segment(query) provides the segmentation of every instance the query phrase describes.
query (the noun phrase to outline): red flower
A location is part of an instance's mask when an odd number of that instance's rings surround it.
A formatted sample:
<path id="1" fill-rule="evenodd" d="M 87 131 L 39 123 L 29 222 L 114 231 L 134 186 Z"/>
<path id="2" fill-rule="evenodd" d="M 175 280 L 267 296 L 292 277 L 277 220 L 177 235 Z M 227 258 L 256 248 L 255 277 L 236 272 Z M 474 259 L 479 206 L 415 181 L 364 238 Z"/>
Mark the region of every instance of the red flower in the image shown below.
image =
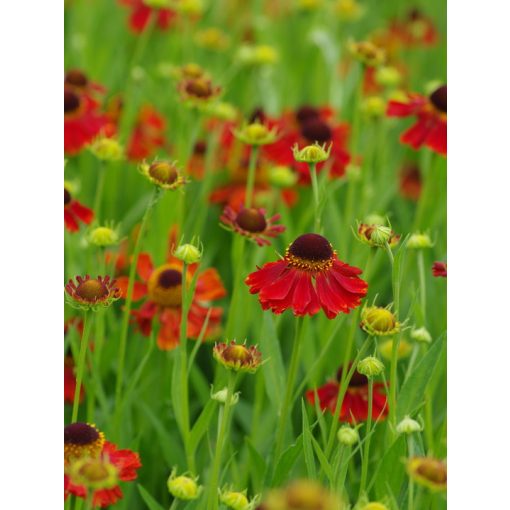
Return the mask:
<path id="1" fill-rule="evenodd" d="M 64 428 L 64 437 L 65 451 L 67 447 L 80 457 L 80 450 L 84 456 L 92 453 L 105 458 L 117 468 L 119 481 L 130 481 L 137 478 L 137 471 L 141 466 L 139 455 L 128 449 L 118 450 L 116 445 L 104 440 L 104 436 L 94 426 L 80 423 L 74 423 Z M 121 487 L 117 485 L 112 488 L 95 490 L 93 497 L 93 507 L 105 507 L 114 504 L 123 497 Z M 87 497 L 87 489 L 83 486 L 73 484 L 69 476 L 64 474 L 64 494 L 65 500 L 71 494 L 84 499 Z M 97 452 L 92 450 L 97 446 L 101 449 Z M 66 459 L 65 464 L 70 460 Z"/>
<path id="2" fill-rule="evenodd" d="M 367 377 L 355 371 L 350 381 L 341 406 L 339 420 L 350 423 L 366 421 L 368 416 L 368 381 Z M 306 397 L 309 403 L 315 405 L 315 393 L 317 393 L 321 410 L 328 410 L 334 415 L 340 386 L 339 382 L 341 378 L 341 367 L 337 375 L 337 380 L 327 382 L 316 390 L 310 390 L 306 392 Z M 376 382 L 373 386 L 373 397 L 372 420 L 384 420 L 388 414 L 388 407 L 383 383 Z"/>
<path id="3" fill-rule="evenodd" d="M 447 277 L 447 264 L 444 262 L 440 262 L 436 261 L 435 263 L 434 261 L 432 268 L 432 272 L 434 277 Z"/>
<path id="4" fill-rule="evenodd" d="M 176 15 L 175 11 L 165 8 L 154 8 L 150 7 L 142 0 L 119 0 L 119 3 L 126 6 L 132 10 L 129 19 L 129 28 L 135 33 L 139 34 L 146 28 L 149 23 L 152 12 L 156 17 L 156 24 L 161 31 L 167 31 Z"/>
<path id="5" fill-rule="evenodd" d="M 291 307 L 295 316 L 314 315 L 322 308 L 327 317 L 331 319 L 341 312 L 346 313 L 360 305 L 361 300 L 367 293 L 367 283 L 358 277 L 362 271 L 339 260 L 329 241 L 318 234 L 309 233 L 298 237 L 287 249 L 284 258 L 280 261 L 268 263 L 249 275 L 244 282 L 250 287 L 250 293 L 259 295 L 259 302 L 264 310 L 270 309 L 278 315 Z"/>
<path id="6" fill-rule="evenodd" d="M 64 358 L 64 402 L 73 403 L 74 401 L 74 396 L 76 388 L 75 365 L 73 358 L 70 354 Z M 81 385 L 80 392 L 80 397 L 79 401 L 82 402 L 84 397 L 84 389 Z"/>
<path id="7" fill-rule="evenodd" d="M 87 90 L 80 90 L 79 87 L 66 85 L 64 89 L 64 150 L 66 154 L 71 155 L 77 154 L 81 149 L 92 141 L 101 131 L 107 124 L 107 119 L 99 110 L 99 103 L 89 94 Z"/>
<path id="8" fill-rule="evenodd" d="M 182 262 L 174 257 L 169 255 L 166 263 L 156 269 L 149 254 L 143 253 L 138 257 L 137 272 L 141 280 L 134 283 L 133 300 L 138 301 L 144 297 L 148 298 L 140 308 L 132 311 L 139 329 L 144 336 L 148 336 L 151 332 L 153 319 L 157 314 L 160 324 L 157 342 L 160 349 L 165 350 L 175 349 L 179 342 L 180 324 L 182 310 L 181 306 Z M 210 268 L 199 274 L 188 318 L 188 338 L 198 338 L 208 313 L 210 313 L 205 339 L 217 336 L 221 324 L 222 308 L 209 306 L 209 302 L 223 298 L 227 294 L 216 269 Z M 117 280 L 117 285 L 121 290 L 122 296 L 126 297 L 129 278 L 121 276 Z M 188 266 L 188 284 L 193 275 L 198 269 L 197 264 Z"/>
<path id="9" fill-rule="evenodd" d="M 164 117 L 160 114 L 150 105 L 144 105 L 141 109 L 138 115 L 137 121 L 127 147 L 127 155 L 130 161 L 140 161 L 153 155 L 154 151 L 164 145 L 165 141 L 165 135 L 166 123 Z"/>
<path id="10" fill-rule="evenodd" d="M 65 227 L 71 232 L 75 232 L 79 230 L 79 221 L 80 221 L 86 224 L 90 224 L 94 217 L 93 211 L 76 200 L 72 199 L 71 194 L 68 189 L 64 188 L 64 217 Z"/>
<path id="11" fill-rule="evenodd" d="M 432 46 L 438 43 L 438 33 L 432 20 L 416 8 L 409 11 L 409 12 L 404 20 L 393 20 L 388 31 L 406 47 L 427 46 Z"/>
<path id="12" fill-rule="evenodd" d="M 422 181 L 420 169 L 416 164 L 408 164 L 403 167 L 400 172 L 399 189 L 401 195 L 405 198 L 415 201 L 419 200 L 422 188 Z"/>
<path id="13" fill-rule="evenodd" d="M 285 231 L 285 226 L 275 224 L 280 218 L 279 214 L 266 218 L 264 209 L 239 207 L 239 212 L 227 205 L 224 210 L 220 218 L 225 228 L 249 238 L 259 246 L 263 246 L 272 244 L 267 238 L 274 238 Z"/>
<path id="14" fill-rule="evenodd" d="M 408 94 L 408 102 L 393 101 L 389 101 L 387 111 L 387 115 L 391 117 L 401 117 L 416 116 L 417 120 L 415 124 L 401 135 L 400 140 L 403 143 L 409 145 L 414 149 L 418 149 L 424 145 L 434 151 L 440 154 L 446 155 L 447 151 L 447 87 L 444 85 L 435 90 L 429 97 L 425 97 L 418 94 Z"/>

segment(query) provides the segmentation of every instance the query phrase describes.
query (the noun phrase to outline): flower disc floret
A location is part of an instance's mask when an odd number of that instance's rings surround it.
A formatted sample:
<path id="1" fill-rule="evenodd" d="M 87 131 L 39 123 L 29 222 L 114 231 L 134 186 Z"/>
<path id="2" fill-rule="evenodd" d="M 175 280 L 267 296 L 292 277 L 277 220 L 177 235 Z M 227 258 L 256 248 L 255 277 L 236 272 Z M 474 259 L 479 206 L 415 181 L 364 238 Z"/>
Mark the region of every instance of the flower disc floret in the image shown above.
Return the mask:
<path id="1" fill-rule="evenodd" d="M 308 233 L 298 237 L 287 249 L 285 254 L 285 258 L 291 266 L 304 270 L 311 271 L 322 271 L 331 267 L 333 263 L 333 259 L 335 252 L 327 239 L 320 235 L 312 233 Z"/>
<path id="2" fill-rule="evenodd" d="M 72 459 L 81 458 L 97 457 L 101 453 L 105 440 L 104 433 L 97 429 L 95 425 L 80 422 L 76 422 L 64 427 L 64 458 L 67 462 Z"/>
<path id="3" fill-rule="evenodd" d="M 92 309 L 94 310 L 101 306 L 108 307 L 121 296 L 120 289 L 116 287 L 116 281 L 110 279 L 110 276 L 99 276 L 96 278 L 91 278 L 88 274 L 84 277 L 76 276 L 75 281 L 71 279 L 65 287 L 67 303 L 76 308 L 85 310 Z"/>
<path id="4" fill-rule="evenodd" d="M 244 344 L 238 344 L 234 341 L 231 341 L 230 344 L 224 343 L 219 343 L 214 346 L 213 351 L 213 357 L 221 364 L 228 369 L 236 371 L 254 373 L 261 364 L 261 354 L 255 345 L 248 347 Z"/>

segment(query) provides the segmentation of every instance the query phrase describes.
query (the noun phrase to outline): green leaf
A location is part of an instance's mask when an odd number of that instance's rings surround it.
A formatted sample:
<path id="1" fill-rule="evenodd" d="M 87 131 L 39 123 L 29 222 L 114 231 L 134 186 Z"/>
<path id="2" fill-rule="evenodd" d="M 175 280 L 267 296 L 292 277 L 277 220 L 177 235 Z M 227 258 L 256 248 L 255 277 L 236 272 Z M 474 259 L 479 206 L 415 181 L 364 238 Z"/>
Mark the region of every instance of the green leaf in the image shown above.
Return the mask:
<path id="1" fill-rule="evenodd" d="M 146 504 L 149 509 L 150 510 L 165 510 L 149 493 L 141 484 L 137 484 L 138 489 L 143 500 Z"/>
<path id="2" fill-rule="evenodd" d="M 291 473 L 291 470 L 300 454 L 303 449 L 303 436 L 300 435 L 294 444 L 287 448 L 283 453 L 276 467 L 271 486 L 280 486 L 288 479 Z"/>
<path id="3" fill-rule="evenodd" d="M 373 480 L 375 480 L 375 490 L 378 499 L 382 499 L 389 493 L 398 494 L 403 483 L 405 474 L 405 468 L 402 460 L 406 455 L 406 443 L 404 435 L 398 437 L 391 447 L 387 449 L 378 466 L 373 476 Z"/>
<path id="4" fill-rule="evenodd" d="M 322 469 L 328 478 L 331 486 L 333 486 L 334 482 L 334 476 L 332 468 L 325 455 L 319 444 L 316 439 L 312 436 L 312 443 L 315 451 L 320 463 Z"/>
<path id="5" fill-rule="evenodd" d="M 263 488 L 262 484 L 264 475 L 266 471 L 267 467 L 264 459 L 256 449 L 251 440 L 247 435 L 245 438 L 245 442 L 247 446 L 250 458 L 249 468 L 252 474 L 252 479 L 254 484 L 254 488 L 255 492 L 260 492 Z"/>
<path id="6" fill-rule="evenodd" d="M 281 354 L 280 345 L 271 313 L 264 313 L 263 318 L 262 331 L 260 335 L 260 349 L 267 361 L 261 368 L 265 383 L 267 393 L 275 409 L 281 409 L 281 403 L 284 392 L 284 377 L 285 371 Z"/>
<path id="7" fill-rule="evenodd" d="M 426 387 L 433 375 L 437 364 L 446 346 L 446 343 L 442 335 L 433 343 L 423 358 L 416 366 L 410 375 L 404 382 L 398 396 L 397 407 L 397 420 L 400 421 L 405 415 L 410 414 L 419 406 L 423 398 Z"/>
<path id="8" fill-rule="evenodd" d="M 312 436 L 308 419 L 307 413 L 303 399 L 301 402 L 302 406 L 302 423 L 303 447 L 305 462 L 307 469 L 307 473 L 309 478 L 314 479 L 316 478 L 316 469 L 314 456 L 313 452 L 312 441 Z"/>
<path id="9" fill-rule="evenodd" d="M 190 451 L 196 451 L 202 437 L 208 429 L 216 407 L 216 402 L 213 400 L 211 398 L 203 409 L 202 412 L 196 421 L 191 431 L 190 436 Z"/>

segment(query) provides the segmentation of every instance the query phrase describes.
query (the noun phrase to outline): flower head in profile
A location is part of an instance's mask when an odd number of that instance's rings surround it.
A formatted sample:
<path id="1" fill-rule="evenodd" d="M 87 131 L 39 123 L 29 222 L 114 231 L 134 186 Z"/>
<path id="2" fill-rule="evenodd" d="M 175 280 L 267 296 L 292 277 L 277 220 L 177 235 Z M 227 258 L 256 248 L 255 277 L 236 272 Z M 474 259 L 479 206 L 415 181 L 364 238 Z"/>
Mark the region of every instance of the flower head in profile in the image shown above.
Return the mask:
<path id="1" fill-rule="evenodd" d="M 113 505 L 124 496 L 118 482 L 129 481 L 137 479 L 137 471 L 141 466 L 140 458 L 137 453 L 127 449 L 119 450 L 116 445 L 106 440 L 104 434 L 93 424 L 77 422 L 67 425 L 64 429 L 64 495 L 65 499 L 71 495 L 86 500 L 91 490 L 93 507 Z"/>
<path id="2" fill-rule="evenodd" d="M 234 340 L 229 343 L 219 343 L 214 346 L 213 351 L 213 357 L 226 368 L 238 372 L 244 372 L 255 373 L 261 364 L 262 363 L 261 354 L 255 345 L 248 347 L 244 344 L 239 344 Z"/>
<path id="3" fill-rule="evenodd" d="M 182 99 L 190 104 L 197 106 L 204 105 L 219 96 L 221 92 L 221 87 L 213 85 L 212 81 L 207 76 L 201 76 L 196 78 L 186 78 L 180 81 L 178 85 L 178 90 Z"/>
<path id="4" fill-rule="evenodd" d="M 183 186 L 188 182 L 182 174 L 181 170 L 177 167 L 176 162 L 172 162 L 160 160 L 156 160 L 150 164 L 149 164 L 144 161 L 139 167 L 140 173 L 148 179 L 153 184 L 164 190 L 174 190 Z"/>
<path id="5" fill-rule="evenodd" d="M 267 217 L 264 209 L 250 208 L 241 207 L 238 213 L 231 207 L 228 204 L 224 209 L 220 219 L 224 228 L 248 238 L 259 246 L 264 246 L 272 244 L 269 239 L 276 237 L 285 231 L 285 226 L 275 224 L 280 218 L 279 213 L 271 217 Z"/>
<path id="6" fill-rule="evenodd" d="M 72 307 L 85 310 L 96 310 L 102 307 L 107 307 L 120 298 L 120 290 L 116 285 L 116 280 L 111 280 L 109 276 L 99 276 L 96 278 L 91 278 L 88 274 L 84 277 L 78 276 L 74 279 L 70 279 L 65 287 L 67 303 Z"/>
<path id="7" fill-rule="evenodd" d="M 89 208 L 85 206 L 75 199 L 73 197 L 70 186 L 64 185 L 64 220 L 65 228 L 70 232 L 77 232 L 79 229 L 79 222 L 82 222 L 89 225 L 94 219 L 94 212 Z"/>
<path id="8" fill-rule="evenodd" d="M 439 154 L 443 155 L 447 155 L 447 85 L 442 85 L 433 91 L 428 97 L 413 93 L 408 93 L 406 100 L 393 100 L 389 101 L 386 114 L 390 117 L 416 117 L 416 122 L 400 136 L 401 143 L 408 145 L 414 149 L 418 149 L 424 146 Z"/>
<path id="9" fill-rule="evenodd" d="M 296 161 L 311 164 L 316 164 L 325 161 L 329 158 L 331 151 L 332 144 L 330 143 L 329 147 L 326 148 L 326 144 L 320 145 L 317 141 L 313 145 L 309 145 L 301 149 L 300 150 L 296 143 L 292 148 L 293 156 Z"/>
<path id="10" fill-rule="evenodd" d="M 430 457 L 411 457 L 407 463 L 407 471 L 410 477 L 415 481 L 433 491 L 442 491 L 446 490 L 447 484 L 447 471 L 446 464 L 441 460 Z"/>
<path id="11" fill-rule="evenodd" d="M 351 379 L 349 380 L 347 390 L 343 399 L 340 411 L 339 420 L 343 422 L 354 423 L 367 420 L 368 414 L 368 394 L 369 390 L 368 377 L 355 370 Z M 309 403 L 315 405 L 316 397 L 321 410 L 328 410 L 333 414 L 335 413 L 342 375 L 342 366 L 337 372 L 335 380 L 331 380 L 315 390 L 310 390 L 306 392 L 306 398 Z M 373 397 L 372 420 L 382 420 L 386 418 L 388 414 L 388 404 L 385 391 L 384 383 L 378 382 L 373 382 Z"/>
<path id="12" fill-rule="evenodd" d="M 361 313 L 361 320 L 360 327 L 370 335 L 377 336 L 386 336 L 393 335 L 400 331 L 401 325 L 397 320 L 396 316 L 390 309 L 376 306 L 365 306 Z"/>
<path id="13" fill-rule="evenodd" d="M 366 66 L 371 67 L 376 67 L 384 63 L 386 58 L 385 51 L 370 41 L 364 41 L 356 42 L 351 40 L 348 45 L 349 50 L 352 56 Z"/>
<path id="14" fill-rule="evenodd" d="M 287 249 L 283 258 L 276 262 L 267 263 L 247 277 L 245 282 L 250 288 L 250 293 L 258 295 L 260 304 L 265 311 L 269 309 L 278 315 L 288 309 L 292 309 L 295 316 L 314 315 L 322 309 L 328 318 L 332 319 L 340 313 L 346 313 L 360 305 L 362 298 L 366 295 L 368 284 L 359 277 L 362 271 L 339 260 L 333 248 L 327 239 L 319 234 L 311 233 L 299 236 Z"/>
<path id="15" fill-rule="evenodd" d="M 245 124 L 239 128 L 232 131 L 235 137 L 248 145 L 257 146 L 274 143 L 277 138 L 276 128 L 270 128 L 264 124 L 258 122 L 254 122 L 249 124 Z"/>

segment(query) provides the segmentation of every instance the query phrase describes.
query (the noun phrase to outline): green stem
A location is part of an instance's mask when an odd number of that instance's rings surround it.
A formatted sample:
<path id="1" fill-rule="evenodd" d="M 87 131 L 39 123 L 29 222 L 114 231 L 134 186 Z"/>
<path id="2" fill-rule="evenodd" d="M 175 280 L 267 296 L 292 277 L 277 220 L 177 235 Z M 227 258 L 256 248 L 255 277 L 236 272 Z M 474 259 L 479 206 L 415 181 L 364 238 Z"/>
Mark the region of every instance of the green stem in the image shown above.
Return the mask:
<path id="1" fill-rule="evenodd" d="M 231 412 L 232 405 L 231 405 L 237 379 L 237 374 L 234 374 L 229 370 L 227 374 L 228 378 L 226 402 L 223 407 L 223 412 L 219 429 L 213 463 L 213 467 L 211 479 L 209 486 L 208 504 L 207 505 L 208 510 L 216 510 L 218 507 L 218 487 L 221 464 L 222 456 L 226 437 L 228 429 L 228 425 Z"/>
<path id="2" fill-rule="evenodd" d="M 412 478 L 410 476 L 409 480 L 408 497 L 408 510 L 414 510 L 414 482 Z M 408 437 L 408 455 L 411 459 L 414 455 L 413 442 L 413 440 L 410 434 Z"/>
<path id="3" fill-rule="evenodd" d="M 259 147 L 251 145 L 251 149 L 249 163 L 247 181 L 246 186 L 245 207 L 248 208 L 252 207 L 253 199 L 253 193 L 254 187 L 257 162 Z"/>
<path id="4" fill-rule="evenodd" d="M 227 339 L 230 339 L 233 332 L 235 322 L 238 318 L 237 309 L 240 298 L 239 294 L 242 287 L 242 278 L 244 273 L 245 261 L 244 259 L 245 245 L 246 238 L 237 234 L 233 239 L 232 254 L 233 289 L 232 291 L 231 308 L 227 319 L 227 323 L 225 328 L 225 332 Z"/>
<path id="5" fill-rule="evenodd" d="M 291 420 L 293 390 L 296 376 L 299 364 L 299 358 L 301 343 L 301 334 L 303 319 L 301 318 L 297 318 L 295 324 L 295 333 L 289 369 L 287 376 L 287 383 L 283 403 L 280 411 L 276 438 L 274 458 L 275 466 L 278 462 L 284 443 L 286 429 L 287 423 Z"/>
<path id="6" fill-rule="evenodd" d="M 176 510 L 178 506 L 179 500 L 178 498 L 174 498 L 170 507 L 169 510 Z"/>
<path id="7" fill-rule="evenodd" d="M 94 202 L 94 209 L 93 209 L 95 218 L 99 223 L 100 217 L 100 211 L 103 193 L 104 187 L 105 176 L 106 170 L 104 162 L 100 161 L 98 180 L 96 190 Z"/>
<path id="8" fill-rule="evenodd" d="M 85 310 L 84 317 L 84 329 L 81 337 L 80 350 L 77 368 L 76 385 L 74 397 L 71 422 L 73 423 L 77 421 L 78 415 L 80 396 L 81 389 L 86 361 L 86 355 L 91 327 L 92 322 L 89 316 L 89 312 Z"/>
<path id="9" fill-rule="evenodd" d="M 368 412 L 366 426 L 365 443 L 363 449 L 362 469 L 361 474 L 361 479 L 358 498 L 359 500 L 363 494 L 364 494 L 367 480 L 369 460 L 369 455 L 371 436 L 372 417 L 373 403 L 373 378 L 369 376 L 368 381 Z"/>
<path id="10" fill-rule="evenodd" d="M 419 277 L 420 289 L 420 299 L 422 318 L 422 324 L 425 325 L 426 323 L 426 281 L 425 274 L 424 257 L 423 250 L 418 250 L 418 257 L 417 255 Z"/>
<path id="11" fill-rule="evenodd" d="M 315 163 L 309 163 L 309 168 L 312 184 L 313 193 L 314 201 L 315 227 L 315 232 L 320 233 L 321 229 L 320 223 L 319 198 L 319 188 L 317 180 L 316 165 Z"/>
<path id="12" fill-rule="evenodd" d="M 114 422 L 116 435 L 120 426 L 121 412 L 121 401 L 127 339 L 135 279 L 135 275 L 138 259 L 141 249 L 141 242 L 146 229 L 147 223 L 151 212 L 159 197 L 160 189 L 155 187 L 153 193 L 145 211 L 141 224 L 134 248 L 133 255 L 130 268 L 128 285 L 124 312 L 122 320 L 121 331 L 118 354 L 118 361 L 117 376 L 115 392 L 115 401 L 116 405 Z"/>

